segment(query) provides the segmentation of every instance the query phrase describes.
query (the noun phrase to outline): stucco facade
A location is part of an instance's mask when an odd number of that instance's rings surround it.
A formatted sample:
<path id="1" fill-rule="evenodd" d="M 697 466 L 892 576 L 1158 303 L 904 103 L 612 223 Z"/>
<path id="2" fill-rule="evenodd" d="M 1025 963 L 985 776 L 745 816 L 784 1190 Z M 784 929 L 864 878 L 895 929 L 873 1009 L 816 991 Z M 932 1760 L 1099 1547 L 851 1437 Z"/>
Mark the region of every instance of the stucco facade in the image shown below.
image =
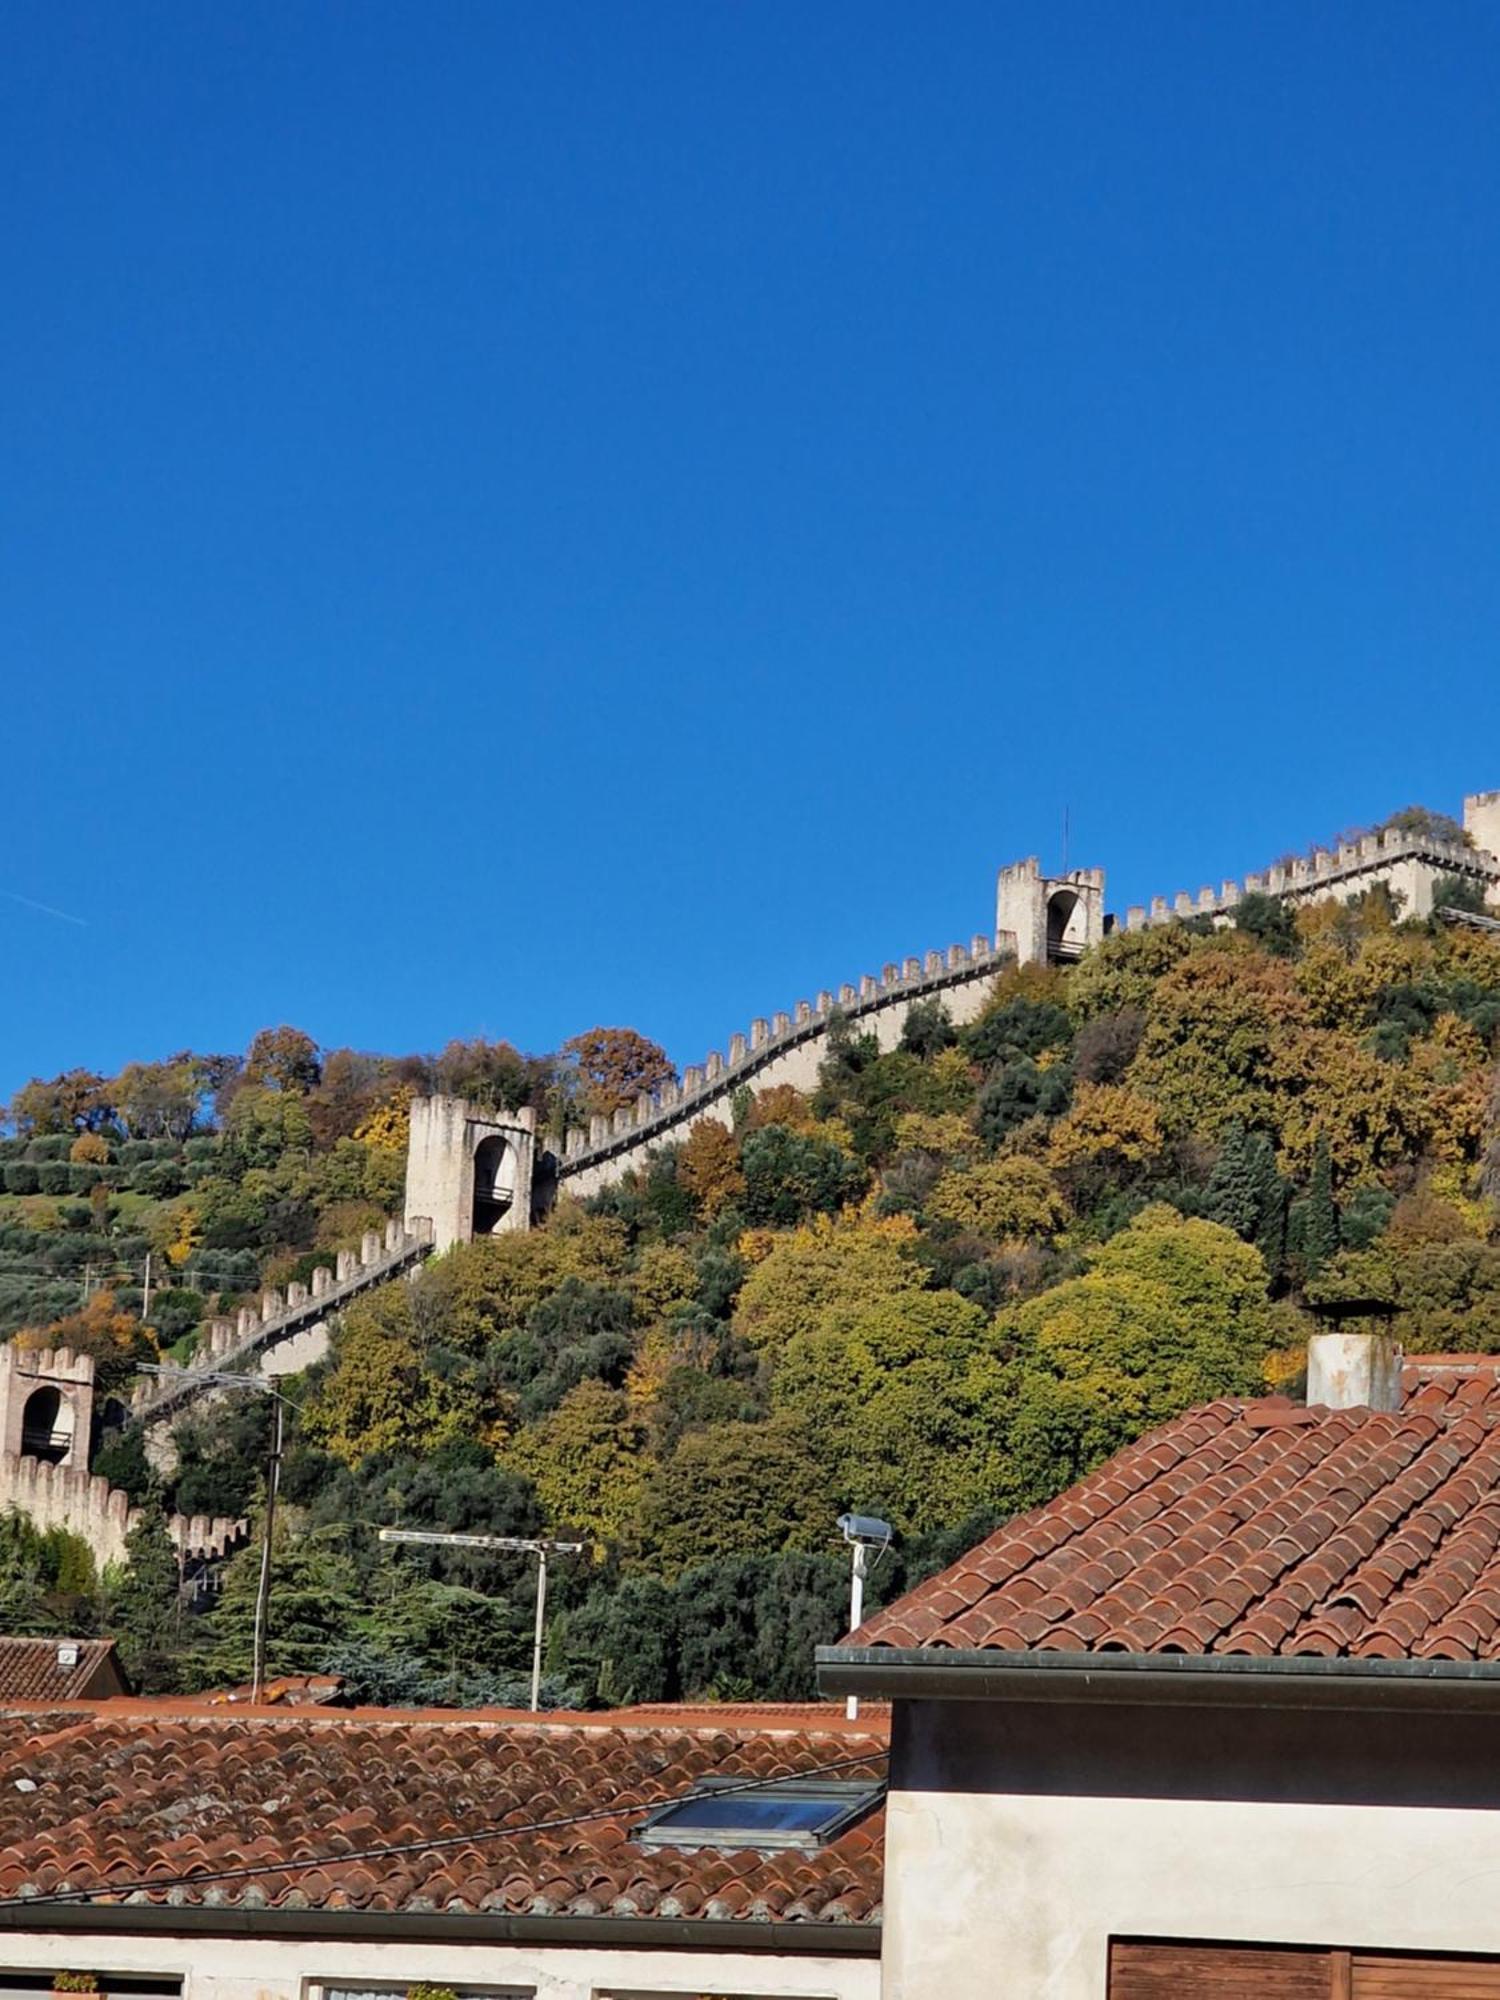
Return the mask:
<path id="1" fill-rule="evenodd" d="M 110 1972 L 136 1979 L 180 1980 L 183 2000 L 317 2000 L 319 1989 L 390 1988 L 395 2000 L 414 1982 L 536 1996 L 536 2000 L 627 2000 L 639 1994 L 764 1996 L 764 2000 L 879 2000 L 879 1961 L 872 1948 L 862 1955 L 714 1949 L 650 1949 L 619 1943 L 597 1946 L 343 1939 L 282 1939 L 260 1935 L 248 1924 L 241 1935 L 53 1931 L 0 1934 L 0 1971 L 96 1968 L 107 1992 Z"/>
<path id="2" fill-rule="evenodd" d="M 1500 1715 L 1317 1709 L 966 1701 L 903 1702 L 898 1708 L 887 1838 L 884 2000 L 1104 2000 L 1111 1938 L 1300 1943 L 1410 1951 L 1500 1951 Z"/>

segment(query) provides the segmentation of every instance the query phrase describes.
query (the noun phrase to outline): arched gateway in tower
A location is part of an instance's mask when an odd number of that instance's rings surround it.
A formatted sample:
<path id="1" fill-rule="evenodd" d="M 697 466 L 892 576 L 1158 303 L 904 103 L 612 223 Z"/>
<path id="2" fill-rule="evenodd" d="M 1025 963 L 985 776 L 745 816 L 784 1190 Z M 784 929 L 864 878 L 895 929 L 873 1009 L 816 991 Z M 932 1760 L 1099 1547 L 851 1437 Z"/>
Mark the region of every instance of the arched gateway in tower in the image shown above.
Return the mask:
<path id="1" fill-rule="evenodd" d="M 456 1097 L 438 1096 L 413 1101 L 406 1185 L 406 1225 L 411 1230 L 423 1219 L 430 1222 L 437 1253 L 474 1237 L 528 1229 L 532 1221 L 536 1152 L 535 1113 L 529 1108 L 511 1112 L 487 1112 Z"/>

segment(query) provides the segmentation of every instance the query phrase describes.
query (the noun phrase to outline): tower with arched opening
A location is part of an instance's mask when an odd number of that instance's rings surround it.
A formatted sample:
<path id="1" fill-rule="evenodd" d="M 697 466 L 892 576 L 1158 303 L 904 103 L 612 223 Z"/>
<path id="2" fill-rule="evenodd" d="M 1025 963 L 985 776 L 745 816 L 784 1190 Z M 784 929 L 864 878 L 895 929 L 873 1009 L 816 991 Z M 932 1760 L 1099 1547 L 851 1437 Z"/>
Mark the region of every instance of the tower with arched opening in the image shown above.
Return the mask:
<path id="1" fill-rule="evenodd" d="M 87 1469 L 93 1408 L 95 1364 L 92 1356 L 76 1355 L 69 1350 L 27 1350 L 8 1344 L 0 1347 L 0 1448 L 8 1458 L 24 1457 L 67 1468 Z"/>
<path id="2" fill-rule="evenodd" d="M 1071 964 L 1105 935 L 1108 926 L 1104 910 L 1104 870 L 1079 868 L 1057 877 L 1043 876 L 1036 856 L 1000 869 L 997 896 L 997 931 L 1013 935 L 1019 963 Z"/>
<path id="3" fill-rule="evenodd" d="M 528 1107 L 518 1111 L 487 1111 L 453 1096 L 416 1099 L 412 1104 L 405 1201 L 407 1227 L 414 1230 L 421 1219 L 431 1223 L 434 1248 L 439 1252 L 475 1237 L 528 1229 L 532 1221 L 536 1162 L 535 1112 Z"/>

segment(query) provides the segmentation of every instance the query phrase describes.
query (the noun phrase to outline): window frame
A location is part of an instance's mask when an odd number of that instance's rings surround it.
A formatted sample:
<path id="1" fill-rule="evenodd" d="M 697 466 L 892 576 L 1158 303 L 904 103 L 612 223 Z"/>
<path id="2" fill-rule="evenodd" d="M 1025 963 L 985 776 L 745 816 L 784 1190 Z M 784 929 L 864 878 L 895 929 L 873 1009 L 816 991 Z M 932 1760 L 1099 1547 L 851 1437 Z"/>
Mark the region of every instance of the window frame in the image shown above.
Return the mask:
<path id="1" fill-rule="evenodd" d="M 707 1849 L 738 1850 L 817 1852 L 832 1844 L 851 1826 L 882 1802 L 886 1788 L 884 1779 L 826 1780 L 790 1777 L 745 1791 L 742 1780 L 731 1778 L 701 1779 L 695 1797 L 670 1801 L 657 1808 L 631 1831 L 631 1840 L 649 1852 L 670 1848 L 689 1852 Z M 732 1823 L 720 1827 L 692 1829 L 692 1807 L 726 1791 L 750 1802 L 771 1797 L 828 1800 L 831 1813 L 814 1829 L 736 1828 Z"/>

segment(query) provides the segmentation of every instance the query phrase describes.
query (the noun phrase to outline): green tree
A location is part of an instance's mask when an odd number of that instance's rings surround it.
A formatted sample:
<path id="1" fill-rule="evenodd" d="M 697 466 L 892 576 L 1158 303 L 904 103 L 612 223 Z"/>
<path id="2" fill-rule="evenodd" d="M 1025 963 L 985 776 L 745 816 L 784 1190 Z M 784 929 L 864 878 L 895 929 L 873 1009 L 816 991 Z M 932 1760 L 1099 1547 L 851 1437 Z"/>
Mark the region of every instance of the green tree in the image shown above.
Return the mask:
<path id="1" fill-rule="evenodd" d="M 1316 1278 L 1339 1248 L 1339 1216 L 1333 1193 L 1330 1151 L 1326 1141 L 1320 1138 L 1315 1149 L 1311 1178 L 1306 1196 L 1293 1207 L 1293 1246 L 1299 1251 L 1305 1277 Z"/>
<path id="2" fill-rule="evenodd" d="M 118 1642 L 123 1661 L 136 1686 L 144 1693 L 169 1692 L 176 1684 L 175 1656 L 180 1640 L 180 1579 L 178 1558 L 160 1504 L 147 1505 L 125 1539 L 126 1566 L 112 1594 L 109 1610 L 110 1627 Z"/>
<path id="3" fill-rule="evenodd" d="M 996 1242 L 1009 1238 L 1047 1237 L 1056 1232 L 1067 1218 L 1067 1207 L 1053 1175 L 1040 1162 L 1021 1156 L 1011 1156 L 942 1175 L 926 1204 L 928 1214 Z"/>
<path id="4" fill-rule="evenodd" d="M 854 1311 L 816 1321 L 790 1341 L 772 1382 L 773 1407 L 796 1424 L 820 1472 L 826 1517 L 847 1508 L 884 1514 L 905 1530 L 967 1515 L 1003 1489 L 1002 1462 L 1007 1379 L 999 1342 L 984 1310 L 952 1290 L 907 1292 L 868 1299 Z"/>
<path id="5" fill-rule="evenodd" d="M 684 1436 L 645 1492 L 643 1540 L 664 1573 L 670 1576 L 693 1563 L 738 1553 L 773 1552 L 792 1546 L 810 1546 L 825 1535 L 836 1511 L 794 1424 L 784 1422 L 754 1423 L 729 1421 Z"/>
<path id="6" fill-rule="evenodd" d="M 1291 957 L 1296 947 L 1297 933 L 1293 911 L 1283 898 L 1252 890 L 1243 896 L 1233 909 L 1233 921 L 1236 929 L 1251 938 L 1266 951 L 1274 956 Z"/>
<path id="7" fill-rule="evenodd" d="M 741 1145 L 741 1163 L 745 1184 L 742 1206 L 746 1219 L 753 1224 L 790 1225 L 816 1213 L 834 1213 L 863 1193 L 867 1178 L 859 1163 L 836 1144 L 777 1125 L 746 1133 Z"/>
<path id="8" fill-rule="evenodd" d="M 472 1366 L 426 1366 L 414 1320 L 410 1288 L 398 1283 L 364 1296 L 349 1308 L 335 1337 L 333 1365 L 305 1409 L 301 1424 L 309 1438 L 351 1467 L 376 1452 L 429 1449 L 481 1433 L 505 1420 L 505 1398 L 487 1394 Z"/>
<path id="9" fill-rule="evenodd" d="M 1248 1240 L 1254 1239 L 1261 1215 L 1260 1193 L 1249 1139 L 1242 1122 L 1236 1118 L 1228 1124 L 1206 1191 L 1205 1210 L 1207 1217 Z"/>
<path id="10" fill-rule="evenodd" d="M 332 1648 L 356 1635 L 361 1608 L 357 1576 L 348 1558 L 324 1541 L 279 1526 L 273 1546 L 270 1596 L 266 1625 L 266 1672 L 271 1675 L 321 1672 Z M 225 1687 L 245 1683 L 252 1675 L 254 1623 L 261 1562 L 259 1537 L 225 1565 L 221 1600 L 206 1622 L 208 1646 L 184 1665 L 189 1678 L 199 1687 Z"/>
<path id="11" fill-rule="evenodd" d="M 740 1289 L 733 1320 L 736 1333 L 753 1347 L 777 1355 L 795 1334 L 814 1324 L 846 1324 L 871 1298 L 888 1298 L 923 1289 L 927 1279 L 911 1252 L 916 1235 L 910 1224 L 899 1221 L 872 1222 L 862 1218 L 818 1222 L 778 1237 L 766 1256 L 750 1270 Z"/>
<path id="12" fill-rule="evenodd" d="M 1252 1394 L 1263 1388 L 1262 1365 L 1276 1338 L 1264 1263 L 1258 1251 L 1223 1226 L 1159 1205 L 1147 1209 L 1097 1253 L 1085 1275 L 1060 1283 L 1016 1310 L 1008 1323 L 1020 1349 L 1021 1376 L 1009 1431 L 1014 1498 L 1024 1505 L 1045 1497 L 1124 1444 L 1193 1405 L 1225 1394 Z"/>
<path id="13" fill-rule="evenodd" d="M 598 1381 L 584 1381 L 568 1393 L 552 1412 L 518 1432 L 506 1449 L 505 1463 L 532 1481 L 553 1528 L 574 1528 L 602 1545 L 633 1537 L 638 1524 L 648 1468 L 641 1428 L 622 1393 Z"/>

